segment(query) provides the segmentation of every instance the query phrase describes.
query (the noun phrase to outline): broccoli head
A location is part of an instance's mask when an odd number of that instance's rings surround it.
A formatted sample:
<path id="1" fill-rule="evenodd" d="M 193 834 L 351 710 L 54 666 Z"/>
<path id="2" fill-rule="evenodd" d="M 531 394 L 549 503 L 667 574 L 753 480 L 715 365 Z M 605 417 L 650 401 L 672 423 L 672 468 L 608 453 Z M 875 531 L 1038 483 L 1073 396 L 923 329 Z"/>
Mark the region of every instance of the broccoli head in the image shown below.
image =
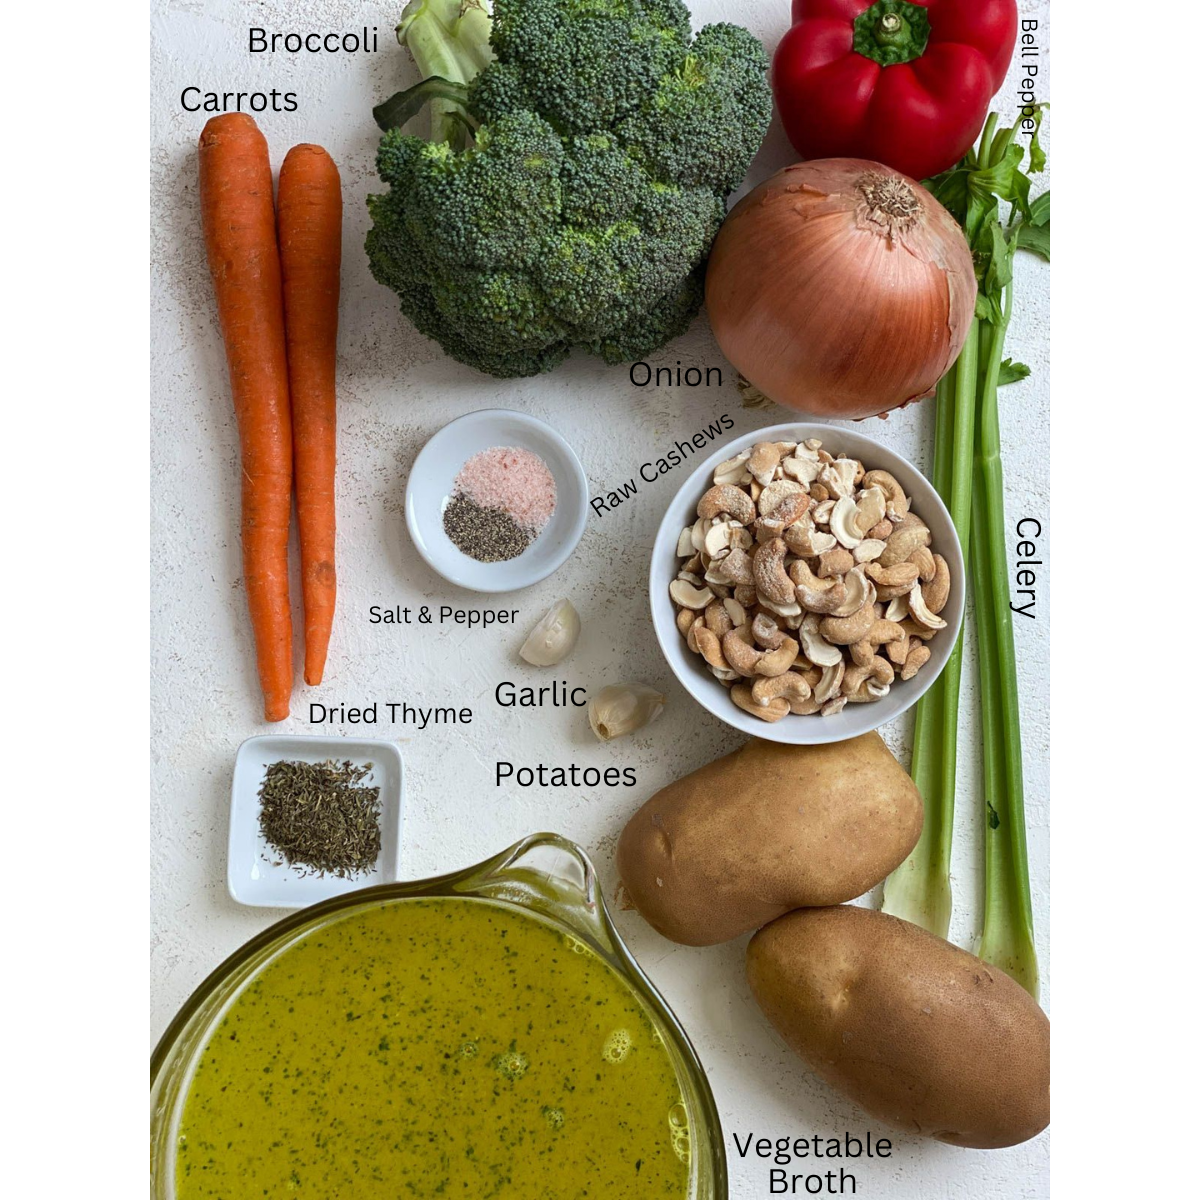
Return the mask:
<path id="1" fill-rule="evenodd" d="M 677 0 L 496 0 L 493 25 L 475 0 L 411 0 L 398 32 L 427 78 L 375 110 L 385 131 L 377 156 L 377 171 L 390 190 L 367 199 L 373 223 L 366 245 L 374 278 L 395 291 L 408 318 L 456 359 L 499 377 L 531 375 L 551 369 L 578 347 L 614 363 L 643 358 L 686 329 L 703 300 L 703 265 L 724 215 L 726 196 L 741 179 L 765 132 L 771 114 L 764 50 L 747 31 L 729 24 L 709 26 L 692 37 L 688 10 Z M 434 141 L 403 134 L 398 127 L 428 99 L 434 100 Z"/>

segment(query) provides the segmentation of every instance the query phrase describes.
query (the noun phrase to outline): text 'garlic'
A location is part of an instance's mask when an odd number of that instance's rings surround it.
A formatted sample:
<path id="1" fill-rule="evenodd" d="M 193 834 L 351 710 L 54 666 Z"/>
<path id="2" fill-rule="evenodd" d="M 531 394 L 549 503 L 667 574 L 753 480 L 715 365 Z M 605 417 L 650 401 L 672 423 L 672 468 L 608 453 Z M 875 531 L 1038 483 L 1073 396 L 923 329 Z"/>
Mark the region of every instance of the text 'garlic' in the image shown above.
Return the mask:
<path id="1" fill-rule="evenodd" d="M 631 733 L 654 721 L 661 713 L 665 704 L 665 696 L 647 685 L 635 682 L 607 686 L 594 696 L 588 706 L 588 718 L 593 732 L 603 741 L 608 741 Z"/>
<path id="2" fill-rule="evenodd" d="M 579 637 L 581 626 L 579 615 L 569 600 L 564 598 L 556 602 L 534 627 L 519 651 L 520 656 L 533 666 L 552 666 L 558 663 L 570 653 Z"/>

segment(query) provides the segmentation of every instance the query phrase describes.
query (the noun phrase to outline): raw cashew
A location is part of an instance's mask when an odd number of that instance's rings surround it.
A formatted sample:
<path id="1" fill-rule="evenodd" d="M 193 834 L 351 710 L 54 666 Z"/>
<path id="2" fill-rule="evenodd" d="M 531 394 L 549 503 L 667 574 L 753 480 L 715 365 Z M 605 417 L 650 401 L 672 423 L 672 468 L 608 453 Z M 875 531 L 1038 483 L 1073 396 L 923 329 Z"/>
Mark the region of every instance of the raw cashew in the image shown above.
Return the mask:
<path id="1" fill-rule="evenodd" d="M 814 455 L 810 458 L 806 456 L 809 452 L 799 447 L 793 455 L 782 460 L 781 466 L 785 476 L 795 479 L 805 486 L 810 485 L 815 481 L 822 467 Z"/>
<path id="2" fill-rule="evenodd" d="M 752 477 L 765 487 L 773 481 L 775 471 L 783 456 L 778 443 L 760 442 L 753 447 L 747 465 L 749 471 Z"/>
<path id="3" fill-rule="evenodd" d="M 710 520 L 722 513 L 727 513 L 746 526 L 757 517 L 754 504 L 750 496 L 740 488 L 730 485 L 713 485 L 702 497 L 697 507 L 697 513 L 700 518 Z"/>
<path id="4" fill-rule="evenodd" d="M 894 587 L 910 585 L 918 579 L 919 569 L 917 565 L 909 560 L 890 566 L 885 566 L 878 562 L 868 563 L 865 568 L 866 575 L 881 587 Z"/>
<path id="5" fill-rule="evenodd" d="M 753 568 L 751 556 L 745 549 L 735 546 L 729 552 L 720 562 L 719 566 L 720 574 L 735 585 L 753 585 Z"/>
<path id="6" fill-rule="evenodd" d="M 901 679 L 906 681 L 914 677 L 920 669 L 931 658 L 931 650 L 927 645 L 919 644 L 912 648 L 904 662 L 900 675 Z"/>
<path id="7" fill-rule="evenodd" d="M 785 618 L 785 624 L 787 624 L 787 618 L 802 617 L 804 612 L 798 602 L 794 602 L 787 604 L 776 604 L 766 598 L 762 593 L 758 593 L 758 601 L 761 606 L 778 616 Z"/>
<path id="8" fill-rule="evenodd" d="M 715 522 L 707 532 L 704 538 L 703 553 L 707 554 L 710 559 L 716 559 L 729 550 L 732 539 L 732 532 L 735 526 L 731 520 Z"/>
<path id="9" fill-rule="evenodd" d="M 840 578 L 822 579 L 812 575 L 811 570 L 805 560 L 799 559 L 791 564 L 788 570 L 789 575 L 795 586 L 795 595 L 797 600 L 806 611 L 817 613 L 831 613 L 845 603 L 847 596 L 846 586 Z"/>
<path id="10" fill-rule="evenodd" d="M 768 649 L 777 649 L 782 644 L 785 637 L 774 618 L 765 613 L 759 612 L 754 618 L 752 625 L 752 634 L 756 642 L 761 646 Z"/>
<path id="11" fill-rule="evenodd" d="M 898 481 L 889 472 L 882 470 L 872 470 L 864 475 L 861 486 L 865 489 L 880 487 L 884 492 L 887 500 L 886 507 L 886 516 L 894 521 L 903 518 L 909 511 L 909 501 Z"/>
<path id="12" fill-rule="evenodd" d="M 879 557 L 886 545 L 885 540 L 866 538 L 852 552 L 853 562 L 858 563 L 865 563 L 874 561 Z"/>
<path id="13" fill-rule="evenodd" d="M 844 575 L 852 569 L 856 562 L 850 551 L 841 548 L 837 548 L 820 554 L 817 573 L 821 580 Z"/>
<path id="14" fill-rule="evenodd" d="M 828 526 L 837 501 L 833 499 L 827 499 L 823 501 L 813 503 L 810 512 L 816 525 L 821 526 Z"/>
<path id="15" fill-rule="evenodd" d="M 836 547 L 837 543 L 832 534 L 817 531 L 811 517 L 807 517 L 788 528 L 783 535 L 787 548 L 798 557 L 805 558 L 815 557 Z"/>
<path id="16" fill-rule="evenodd" d="M 706 608 L 704 614 L 704 624 L 707 629 L 715 634 L 718 639 L 723 637 L 734 625 L 722 600 L 714 599 Z"/>
<path id="17" fill-rule="evenodd" d="M 786 543 L 780 538 L 775 538 L 757 548 L 753 561 L 754 582 L 761 596 L 781 606 L 795 603 L 795 587 L 783 568 L 787 550 Z"/>
<path id="18" fill-rule="evenodd" d="M 865 606 L 873 608 L 876 597 L 875 585 L 867 579 L 861 567 L 855 567 L 844 577 L 845 599 L 830 614 L 835 617 L 849 617 L 860 611 Z"/>
<path id="19" fill-rule="evenodd" d="M 699 588 L 684 580 L 677 579 L 670 584 L 669 593 L 672 600 L 683 607 L 696 610 L 703 610 L 713 598 L 713 592 L 707 587 Z"/>
<path id="20" fill-rule="evenodd" d="M 902 597 L 907 598 L 917 583 L 916 579 L 907 583 L 890 586 L 882 585 L 877 585 L 877 597 L 880 601 L 888 603 Z"/>
<path id="21" fill-rule="evenodd" d="M 926 584 L 922 590 L 927 609 L 934 614 L 939 614 L 945 606 L 949 598 L 950 586 L 950 575 L 948 566 L 944 558 L 939 554 L 933 554 L 935 571 L 931 581 Z"/>
<path id="22" fill-rule="evenodd" d="M 928 546 L 931 539 L 930 531 L 920 520 L 910 515 L 904 519 L 903 523 L 898 524 L 888 539 L 884 550 L 877 561 L 885 568 L 908 560 L 914 551 L 921 546 Z"/>
<path id="23" fill-rule="evenodd" d="M 873 607 L 865 604 L 858 612 L 846 617 L 825 616 L 820 623 L 820 632 L 826 641 L 839 646 L 850 645 L 866 636 L 876 619 Z"/>
<path id="24" fill-rule="evenodd" d="M 750 580 L 745 583 L 738 583 L 735 587 L 733 595 L 734 599 L 745 608 L 753 607 L 757 602 L 757 592 L 753 585 L 752 574 Z M 747 565 L 749 565 L 749 556 L 747 556 Z"/>
<path id="25" fill-rule="evenodd" d="M 855 464 L 852 460 L 840 459 L 832 462 L 824 467 L 818 477 L 819 483 L 825 486 L 833 497 L 838 498 L 852 496 L 854 491 Z"/>
<path id="26" fill-rule="evenodd" d="M 856 702 L 880 698 L 894 680 L 895 674 L 891 663 L 876 654 L 866 665 L 854 664 L 846 669 L 842 690 L 849 700 Z M 855 695 L 864 689 L 871 693 L 870 697 Z"/>
<path id="27" fill-rule="evenodd" d="M 863 539 L 857 528 L 857 510 L 854 500 L 847 496 L 843 496 L 837 500 L 829 520 L 830 531 L 841 545 L 852 551 Z"/>
<path id="28" fill-rule="evenodd" d="M 850 646 L 851 656 L 856 666 L 863 667 L 868 666 L 876 655 L 879 646 L 907 638 L 899 624 L 885 620 L 875 620 L 865 636 Z"/>
<path id="29" fill-rule="evenodd" d="M 821 618 L 815 614 L 808 614 L 799 628 L 799 639 L 806 658 L 816 666 L 827 667 L 834 666 L 844 661 L 841 651 L 838 646 L 829 644 L 823 637 L 820 630 Z"/>
<path id="30" fill-rule="evenodd" d="M 733 702 L 741 709 L 765 721 L 772 723 L 781 719 L 790 712 L 789 702 L 781 697 L 773 700 L 765 707 L 756 703 L 753 698 L 751 687 L 744 683 L 733 685 L 730 692 Z"/>
<path id="31" fill-rule="evenodd" d="M 789 670 L 798 657 L 799 645 L 795 639 L 785 636 L 780 647 L 762 653 L 755 664 L 755 674 L 768 677 L 778 676 Z"/>
<path id="32" fill-rule="evenodd" d="M 758 499 L 758 512 L 760 517 L 771 517 L 780 505 L 790 498 L 804 497 L 802 509 L 798 516 L 808 507 L 808 498 L 799 484 L 793 481 L 784 479 L 772 482 L 764 487 Z"/>
<path id="33" fill-rule="evenodd" d="M 842 684 L 846 667 L 844 661 L 840 660 L 836 665 L 823 668 L 819 682 L 813 688 L 813 699 L 822 705 L 838 693 Z"/>
<path id="34" fill-rule="evenodd" d="M 886 496 L 881 487 L 876 486 L 862 490 L 857 498 L 855 524 L 857 531 L 863 535 L 885 517 Z"/>
<path id="35" fill-rule="evenodd" d="M 747 449 L 742 451 L 733 458 L 719 464 L 714 471 L 713 480 L 714 484 L 723 485 L 737 485 L 747 483 L 751 478 L 747 463 L 751 455 L 751 451 Z"/>
<path id="36" fill-rule="evenodd" d="M 932 630 L 945 629 L 947 622 L 928 610 L 923 597 L 921 586 L 916 584 L 909 595 L 909 602 L 910 614 L 917 623 L 923 625 Z"/>
<path id="37" fill-rule="evenodd" d="M 757 680 L 752 686 L 752 698 L 758 704 L 765 707 L 774 700 L 781 697 L 791 702 L 801 702 L 809 699 L 812 693 L 808 683 L 797 673 L 789 671 L 776 676 Z"/>
<path id="38" fill-rule="evenodd" d="M 729 666 L 740 675 L 747 678 L 754 677 L 756 673 L 755 668 L 763 653 L 756 648 L 753 644 L 749 627 L 744 625 L 731 629 L 722 639 L 722 650 Z"/>
<path id="39" fill-rule="evenodd" d="M 722 652 L 722 646 L 720 638 L 713 630 L 698 624 L 693 626 L 699 653 L 710 666 L 725 670 L 731 669 Z"/>
<path id="40" fill-rule="evenodd" d="M 936 570 L 936 564 L 934 556 L 928 547 L 922 546 L 916 549 L 910 557 L 908 562 L 918 567 L 918 576 L 923 584 L 928 584 L 934 577 Z"/>
<path id="41" fill-rule="evenodd" d="M 760 516 L 755 525 L 755 537 L 760 541 L 769 540 L 770 537 L 781 536 L 783 532 L 802 518 L 809 504 L 807 495 L 800 493 L 786 498 L 773 508 L 769 516 Z"/>
<path id="42" fill-rule="evenodd" d="M 740 626 L 746 622 L 747 618 L 745 608 L 740 602 L 733 598 L 725 598 L 723 601 L 723 606 L 732 626 Z"/>

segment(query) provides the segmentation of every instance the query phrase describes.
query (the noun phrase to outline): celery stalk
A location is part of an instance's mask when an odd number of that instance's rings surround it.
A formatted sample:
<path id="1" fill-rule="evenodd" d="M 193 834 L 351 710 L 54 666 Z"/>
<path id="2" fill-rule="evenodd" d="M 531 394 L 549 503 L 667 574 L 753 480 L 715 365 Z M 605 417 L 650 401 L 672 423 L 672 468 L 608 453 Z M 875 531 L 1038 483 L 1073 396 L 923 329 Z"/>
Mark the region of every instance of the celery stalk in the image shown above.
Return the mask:
<path id="1" fill-rule="evenodd" d="M 987 370 L 979 394 L 979 413 L 975 452 L 974 550 L 972 566 L 983 733 L 983 792 L 985 893 L 983 930 L 977 951 L 980 957 L 1011 975 L 1036 998 L 1038 993 L 1038 967 L 1033 935 L 1025 825 L 1022 756 L 1016 668 L 1006 551 L 997 385 L 1012 300 L 1011 285 L 1005 289 L 1002 321 L 988 332 Z"/>
<path id="2" fill-rule="evenodd" d="M 959 360 L 938 387 L 933 482 L 951 511 L 971 575 L 979 647 L 985 832 L 985 915 L 979 955 L 1012 975 L 1036 996 L 1037 984 L 1025 833 L 1019 712 L 1005 540 L 997 394 L 999 386 L 1027 376 L 1029 368 L 1003 359 L 1004 340 L 1012 311 L 1012 259 L 1018 248 L 1049 258 L 1049 192 L 1032 199 L 1029 174 L 1021 168 L 1027 149 L 1014 139 L 1016 127 L 1001 128 L 994 112 L 985 123 L 978 145 L 959 164 L 926 184 L 963 228 L 974 257 L 979 288 L 974 322 Z M 943 937 L 947 936 L 952 899 L 949 875 L 956 779 L 956 740 L 962 649 L 960 638 L 940 678 L 918 704 L 911 771 L 925 802 L 925 825 L 915 850 L 885 883 L 883 910 L 914 922 Z M 1042 171 L 1046 159 L 1036 136 L 1042 113 L 1039 105 L 1028 141 L 1029 173 Z M 1012 206 L 1006 225 L 1000 222 L 1000 203 Z"/>
<path id="3" fill-rule="evenodd" d="M 885 883 L 882 911 L 914 923 L 943 938 L 947 936 L 952 908 L 950 865 L 956 784 L 957 723 L 962 661 L 961 633 L 942 674 L 917 705 L 911 772 L 925 803 L 924 825 L 916 848 Z M 947 505 L 966 557 L 970 541 L 976 381 L 978 365 L 979 321 L 973 319 L 960 357 L 938 386 L 933 482 Z"/>

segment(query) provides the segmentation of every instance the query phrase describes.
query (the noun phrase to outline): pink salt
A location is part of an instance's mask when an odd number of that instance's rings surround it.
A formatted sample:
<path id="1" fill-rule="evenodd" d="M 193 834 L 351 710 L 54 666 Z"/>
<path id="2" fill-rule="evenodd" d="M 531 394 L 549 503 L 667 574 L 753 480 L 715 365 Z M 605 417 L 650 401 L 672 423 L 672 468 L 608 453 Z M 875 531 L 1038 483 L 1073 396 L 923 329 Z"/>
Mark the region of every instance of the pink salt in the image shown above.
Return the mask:
<path id="1" fill-rule="evenodd" d="M 539 531 L 553 514 L 556 506 L 556 486 L 553 476 L 542 459 L 526 448 L 494 447 L 475 454 L 464 464 L 455 481 L 455 489 L 480 507 L 503 509 L 520 525 Z"/>

